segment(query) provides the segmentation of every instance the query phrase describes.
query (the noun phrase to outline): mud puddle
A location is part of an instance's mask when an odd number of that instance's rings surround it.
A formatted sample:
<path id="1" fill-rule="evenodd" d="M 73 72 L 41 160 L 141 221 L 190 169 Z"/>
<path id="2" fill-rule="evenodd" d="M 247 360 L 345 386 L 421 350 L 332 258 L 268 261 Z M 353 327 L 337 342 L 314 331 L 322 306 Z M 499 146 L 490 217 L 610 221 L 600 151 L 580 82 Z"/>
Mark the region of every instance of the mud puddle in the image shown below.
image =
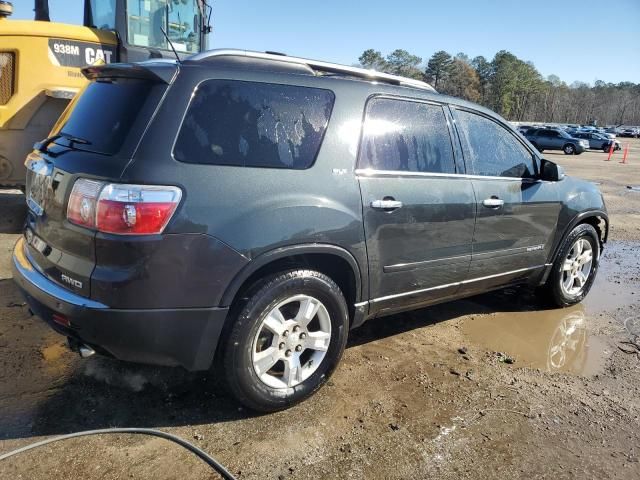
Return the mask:
<path id="1" fill-rule="evenodd" d="M 564 309 L 546 309 L 537 303 L 534 296 L 518 289 L 509 289 L 495 295 L 494 301 L 503 307 L 496 312 L 465 319 L 462 329 L 463 334 L 471 341 L 490 351 L 500 352 L 516 360 L 517 366 L 537 368 L 551 372 L 565 372 L 588 376 L 601 372 L 605 361 L 615 347 L 602 336 L 594 335 L 593 330 L 598 317 L 604 312 L 609 312 L 640 301 L 640 259 L 637 254 L 640 250 L 640 244 L 619 242 L 607 245 L 601 261 L 596 280 L 586 299 L 580 304 Z M 505 302 L 512 303 L 511 308 Z"/>
<path id="2" fill-rule="evenodd" d="M 463 332 L 472 340 L 491 350 L 502 353 L 515 360 L 518 366 L 537 368 L 551 372 L 568 372 L 583 375 L 592 375 L 598 373 L 610 347 L 606 342 L 598 337 L 590 336 L 587 327 L 589 319 L 582 307 L 578 306 L 570 309 L 541 311 L 500 313 L 475 318 L 464 323 Z"/>

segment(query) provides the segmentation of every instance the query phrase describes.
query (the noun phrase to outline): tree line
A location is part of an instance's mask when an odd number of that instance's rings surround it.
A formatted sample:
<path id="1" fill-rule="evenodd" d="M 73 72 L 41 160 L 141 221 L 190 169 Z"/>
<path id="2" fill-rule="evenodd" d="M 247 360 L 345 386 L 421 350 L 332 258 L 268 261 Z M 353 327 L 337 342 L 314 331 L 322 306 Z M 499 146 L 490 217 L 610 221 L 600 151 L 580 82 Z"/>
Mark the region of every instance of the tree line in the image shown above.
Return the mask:
<path id="1" fill-rule="evenodd" d="M 480 55 L 472 59 L 463 52 L 453 56 L 445 51 L 437 51 L 423 65 L 423 59 L 404 50 L 398 49 L 385 56 L 377 50 L 367 49 L 358 59 L 362 67 L 427 81 L 439 92 L 469 100 L 490 108 L 511 121 L 535 121 L 553 123 L 613 125 L 640 125 L 640 85 L 631 82 L 607 83 L 599 80 L 593 85 L 583 82 L 575 82 L 569 86 L 554 74 L 544 78 L 531 62 L 524 61 L 506 50 L 498 51 L 491 61 Z"/>

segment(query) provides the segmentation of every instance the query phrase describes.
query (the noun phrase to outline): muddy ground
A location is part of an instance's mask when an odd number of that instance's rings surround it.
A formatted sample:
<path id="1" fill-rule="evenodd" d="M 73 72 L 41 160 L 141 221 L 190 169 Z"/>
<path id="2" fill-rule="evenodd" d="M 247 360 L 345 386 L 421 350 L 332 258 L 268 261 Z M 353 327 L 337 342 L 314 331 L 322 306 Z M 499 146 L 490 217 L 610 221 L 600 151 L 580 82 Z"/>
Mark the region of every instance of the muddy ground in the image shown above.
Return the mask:
<path id="1" fill-rule="evenodd" d="M 620 165 L 620 152 L 607 164 L 605 154 L 597 152 L 570 157 L 546 151 L 545 156 L 565 166 L 568 173 L 599 182 L 611 213 L 612 228 L 596 283 L 585 303 L 565 310 L 547 310 L 526 288 L 511 289 L 370 322 L 352 334 L 341 365 L 329 384 L 307 402 L 282 413 L 258 416 L 246 411 L 220 393 L 208 377 L 178 370 L 131 365 L 96 357 L 83 361 L 65 349 L 63 340 L 29 314 L 10 279 L 9 260 L 24 209 L 22 196 L 0 191 L 0 453 L 52 435 L 109 426 L 159 428 L 187 438 L 218 458 L 240 479 L 395 478 L 640 478 L 640 358 L 619 348 L 634 334 L 640 334 L 640 192 L 625 188 L 640 184 L 640 140 L 631 140 L 630 165 Z M 96 437 L 56 444 L 0 463 L 0 478 L 200 479 L 216 477 L 200 462 L 163 440 L 120 435 Z"/>

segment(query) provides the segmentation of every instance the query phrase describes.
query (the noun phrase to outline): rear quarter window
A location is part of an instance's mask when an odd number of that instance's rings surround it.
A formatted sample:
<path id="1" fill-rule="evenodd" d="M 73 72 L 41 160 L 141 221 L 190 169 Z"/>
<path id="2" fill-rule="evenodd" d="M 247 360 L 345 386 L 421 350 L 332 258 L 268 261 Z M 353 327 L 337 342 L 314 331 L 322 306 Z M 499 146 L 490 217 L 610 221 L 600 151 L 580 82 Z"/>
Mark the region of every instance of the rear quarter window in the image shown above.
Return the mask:
<path id="1" fill-rule="evenodd" d="M 199 85 L 187 110 L 174 147 L 174 157 L 181 162 L 202 164 L 295 169 L 307 169 L 314 163 L 330 118 L 334 102 L 334 93 L 328 90 L 298 86 L 230 80 L 206 80 Z"/>

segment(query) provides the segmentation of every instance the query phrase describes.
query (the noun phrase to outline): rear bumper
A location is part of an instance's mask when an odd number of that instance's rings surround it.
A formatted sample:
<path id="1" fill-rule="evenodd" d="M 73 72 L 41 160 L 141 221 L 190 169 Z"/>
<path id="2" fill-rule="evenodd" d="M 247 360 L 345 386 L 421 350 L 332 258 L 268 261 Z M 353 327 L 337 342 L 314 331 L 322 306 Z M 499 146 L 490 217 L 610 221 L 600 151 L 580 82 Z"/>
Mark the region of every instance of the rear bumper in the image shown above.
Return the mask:
<path id="1" fill-rule="evenodd" d="M 14 279 L 32 311 L 59 333 L 90 345 L 97 351 L 125 361 L 171 366 L 181 366 L 189 370 L 207 370 L 211 365 L 220 336 L 229 308 L 133 309 L 113 309 L 103 304 L 72 293 L 49 280 L 33 266 L 25 253 L 25 240 L 21 237 L 14 248 L 12 266 Z M 69 320 L 70 326 L 64 326 L 53 321 L 54 314 L 62 315 Z"/>

